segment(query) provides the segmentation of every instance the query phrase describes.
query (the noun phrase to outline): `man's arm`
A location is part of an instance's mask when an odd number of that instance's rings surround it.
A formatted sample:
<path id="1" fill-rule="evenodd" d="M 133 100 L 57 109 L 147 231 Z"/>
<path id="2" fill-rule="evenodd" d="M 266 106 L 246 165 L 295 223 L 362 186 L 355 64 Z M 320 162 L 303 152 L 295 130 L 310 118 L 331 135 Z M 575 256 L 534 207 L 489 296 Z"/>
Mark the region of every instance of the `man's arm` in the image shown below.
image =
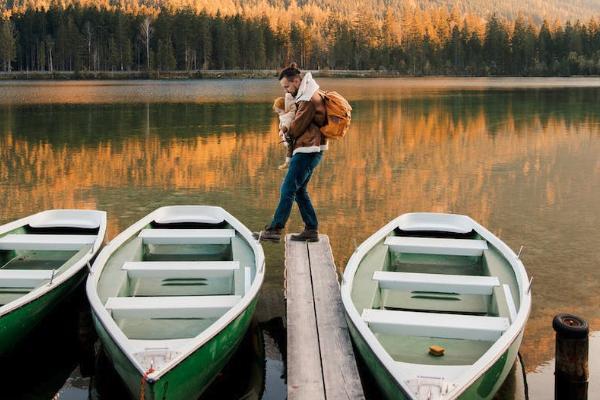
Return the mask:
<path id="1" fill-rule="evenodd" d="M 314 104 L 310 101 L 302 101 L 299 102 L 297 111 L 288 131 L 286 133 L 291 139 L 296 139 L 300 136 L 306 131 L 313 120 L 315 115 L 316 111 Z"/>

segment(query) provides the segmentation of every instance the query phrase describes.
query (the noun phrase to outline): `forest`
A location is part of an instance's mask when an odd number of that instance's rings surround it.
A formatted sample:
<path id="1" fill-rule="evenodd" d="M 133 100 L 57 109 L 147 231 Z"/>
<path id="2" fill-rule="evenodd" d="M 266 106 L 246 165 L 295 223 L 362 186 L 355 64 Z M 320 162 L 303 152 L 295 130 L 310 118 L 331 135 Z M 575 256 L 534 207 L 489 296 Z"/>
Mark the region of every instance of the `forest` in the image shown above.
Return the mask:
<path id="1" fill-rule="evenodd" d="M 585 21 L 536 21 L 521 14 L 512 19 L 493 13 L 485 17 L 442 7 L 424 9 L 417 7 L 384 7 L 380 9 L 366 8 L 349 13 L 307 7 L 299 8 L 238 9 L 227 12 L 203 8 L 135 5 L 102 3 L 60 3 L 53 1 L 46 6 L 4 8 L 0 18 L 0 71 L 170 71 L 278 69 L 290 61 L 297 61 L 303 69 L 392 71 L 406 75 L 515 76 L 559 76 L 600 74 L 600 23 L 592 17 Z"/>

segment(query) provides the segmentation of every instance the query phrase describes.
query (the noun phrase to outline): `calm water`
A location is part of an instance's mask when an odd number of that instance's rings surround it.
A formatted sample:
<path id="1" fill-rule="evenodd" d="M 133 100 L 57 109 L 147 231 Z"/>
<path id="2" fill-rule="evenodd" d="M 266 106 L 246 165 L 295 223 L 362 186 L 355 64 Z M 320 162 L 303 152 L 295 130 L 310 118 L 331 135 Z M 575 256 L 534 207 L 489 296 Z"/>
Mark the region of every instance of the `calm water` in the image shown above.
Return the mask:
<path id="1" fill-rule="evenodd" d="M 524 245 L 522 258 L 530 275 L 534 276 L 533 307 L 521 349 L 529 376 L 531 399 L 551 397 L 553 345 L 552 317 L 559 312 L 572 312 L 589 320 L 592 330 L 600 331 L 600 230 L 600 79 L 470 79 L 322 80 L 320 84 L 345 94 L 354 106 L 353 125 L 348 137 L 331 145 L 309 188 L 324 232 L 330 235 L 338 270 L 342 271 L 355 246 L 396 215 L 413 211 L 440 211 L 468 214 L 490 229 L 515 250 Z M 252 229 L 268 223 L 276 203 L 283 173 L 276 168 L 284 158 L 270 104 L 281 93 L 276 81 L 249 80 L 243 81 L 151 82 L 0 82 L 0 224 L 48 208 L 98 208 L 109 212 L 108 240 L 156 207 L 171 204 L 216 204 L 224 207 Z M 281 318 L 285 309 L 283 301 L 283 245 L 265 245 L 268 269 L 255 324 L 235 362 L 211 388 L 212 397 L 280 399 L 284 394 Z M 51 352 L 28 352 L 22 371 L 14 367 L 10 392 L 29 398 L 50 398 L 69 379 L 61 398 L 86 399 L 89 379 L 72 372 L 87 352 L 52 352 L 58 342 L 69 348 L 81 311 L 55 327 L 50 340 L 45 333 L 34 343 Z M 104 371 L 92 379 L 94 396 L 102 397 L 102 380 L 117 381 L 106 362 L 95 360 L 96 370 Z M 233 394 L 225 390 L 231 377 L 245 376 L 242 392 Z M 593 361 L 591 390 L 600 391 L 600 372 Z M 32 372 L 45 389 L 35 392 L 28 384 Z M 302 225 L 296 209 L 288 229 L 297 231 Z M 600 360 L 600 346 L 594 338 L 591 360 Z M 508 389 L 510 399 L 520 389 Z M 40 365 L 33 373 L 30 364 Z"/>

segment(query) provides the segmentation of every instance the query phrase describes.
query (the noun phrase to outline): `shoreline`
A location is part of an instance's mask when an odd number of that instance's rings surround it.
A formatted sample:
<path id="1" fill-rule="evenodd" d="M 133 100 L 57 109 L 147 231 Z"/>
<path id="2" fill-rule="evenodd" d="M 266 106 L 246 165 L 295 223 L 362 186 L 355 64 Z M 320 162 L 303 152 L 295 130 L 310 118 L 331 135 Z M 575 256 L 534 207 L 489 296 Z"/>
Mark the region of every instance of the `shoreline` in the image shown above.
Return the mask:
<path id="1" fill-rule="evenodd" d="M 194 80 L 206 79 L 210 80 L 227 79 L 272 79 L 277 77 L 277 70 L 195 70 L 193 71 L 59 71 L 24 71 L 0 72 L 0 81 L 22 80 L 41 81 L 66 80 Z M 564 76 L 560 75 L 548 76 L 485 75 L 416 75 L 404 74 L 398 71 L 352 70 L 307 70 L 318 78 L 570 78 L 595 78 L 599 75 L 578 75 Z"/>

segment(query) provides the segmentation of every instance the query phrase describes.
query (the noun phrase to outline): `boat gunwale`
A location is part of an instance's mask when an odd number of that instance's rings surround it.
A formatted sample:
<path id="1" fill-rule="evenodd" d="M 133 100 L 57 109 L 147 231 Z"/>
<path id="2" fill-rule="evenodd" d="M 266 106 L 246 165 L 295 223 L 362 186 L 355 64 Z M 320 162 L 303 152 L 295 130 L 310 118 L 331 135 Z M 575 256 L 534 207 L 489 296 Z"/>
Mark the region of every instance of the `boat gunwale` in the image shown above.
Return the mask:
<path id="1" fill-rule="evenodd" d="M 104 241 L 107 224 L 107 215 L 106 211 L 86 209 L 49 209 L 19 219 L 0 226 L 0 236 L 14 230 L 28 225 L 31 220 L 44 214 L 59 210 L 61 211 L 74 212 L 84 211 L 86 213 L 94 212 L 100 217 L 100 222 L 97 233 L 95 234 L 96 238 L 90 250 L 86 253 L 70 267 L 61 273 L 53 277 L 52 281 L 44 284 L 32 290 L 26 294 L 0 307 L 0 318 L 42 297 L 48 293 L 58 288 L 82 270 L 98 252 Z"/>
<path id="2" fill-rule="evenodd" d="M 149 384 L 157 381 L 222 331 L 245 311 L 251 303 L 258 295 L 264 279 L 265 269 L 265 258 L 262 246 L 254 239 L 250 230 L 236 218 L 221 207 L 200 205 L 176 205 L 161 207 L 151 212 L 121 232 L 104 247 L 94 262 L 86 283 L 86 293 L 92 309 L 101 324 L 127 358 L 143 377 L 144 375 Z M 249 292 L 244 294 L 238 303 L 224 314 L 206 329 L 189 340 L 194 345 L 183 347 L 179 355 L 168 362 L 159 370 L 149 373 L 145 370 L 134 356 L 128 342 L 132 340 L 127 337 L 118 326 L 100 300 L 97 290 L 97 284 L 107 261 L 117 249 L 142 229 L 153 221 L 159 215 L 172 209 L 183 208 L 201 208 L 222 214 L 225 221 L 231 225 L 233 229 L 243 237 L 251 248 L 254 255 L 256 273 Z"/>
<path id="3" fill-rule="evenodd" d="M 351 298 L 351 290 L 353 285 L 354 277 L 363 258 L 371 249 L 393 231 L 401 223 L 404 216 L 412 216 L 420 214 L 458 217 L 470 223 L 473 229 L 489 243 L 495 247 L 509 263 L 515 275 L 519 290 L 520 302 L 519 310 L 515 319 L 501 337 L 474 363 L 466 367 L 464 372 L 455 380 L 451 382 L 455 386 L 449 393 L 445 395 L 444 399 L 455 399 L 463 393 L 478 379 L 493 366 L 496 361 L 507 351 L 524 329 L 531 310 L 531 299 L 530 286 L 524 265 L 511 248 L 487 229 L 468 216 L 454 214 L 432 213 L 407 213 L 397 217 L 381 228 L 359 245 L 348 261 L 341 283 L 341 296 L 346 314 L 350 318 L 356 329 L 373 353 L 391 374 L 401 389 L 413 397 L 412 392 L 405 382 L 406 377 L 401 376 L 401 366 L 421 365 L 394 361 L 379 342 L 368 326 L 362 319 Z"/>

